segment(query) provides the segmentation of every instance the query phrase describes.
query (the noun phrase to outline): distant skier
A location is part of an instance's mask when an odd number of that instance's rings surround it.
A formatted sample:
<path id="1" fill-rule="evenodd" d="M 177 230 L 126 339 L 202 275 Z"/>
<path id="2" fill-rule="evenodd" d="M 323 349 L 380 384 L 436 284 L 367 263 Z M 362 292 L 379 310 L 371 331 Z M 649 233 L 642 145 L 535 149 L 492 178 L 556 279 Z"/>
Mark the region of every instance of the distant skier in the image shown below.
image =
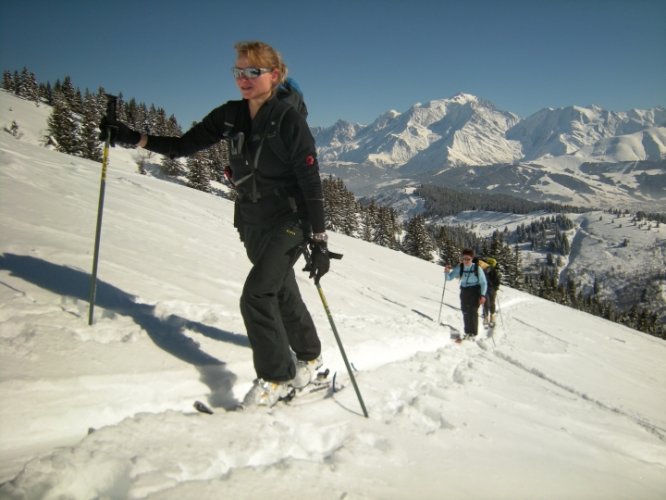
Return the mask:
<path id="1" fill-rule="evenodd" d="M 140 134 L 122 123 L 102 121 L 100 140 L 111 130 L 111 143 L 143 148 L 175 158 L 190 155 L 223 140 L 228 141 L 230 156 L 230 176 L 237 189 L 234 221 L 253 266 L 245 282 L 240 301 L 240 306 L 253 354 L 254 367 L 258 378 L 244 399 L 244 405 L 272 405 L 292 392 L 293 388 L 301 388 L 308 384 L 321 364 L 321 344 L 311 317 L 300 295 L 293 268 L 308 241 L 311 255 L 310 277 L 317 282 L 330 270 L 324 219 L 324 203 L 314 140 L 305 119 L 307 111 L 301 95 L 286 80 L 287 68 L 278 52 L 262 41 L 236 43 L 236 58 L 233 74 L 243 100 L 229 101 L 213 110 L 180 138 Z"/>
<path id="2" fill-rule="evenodd" d="M 496 296 L 501 283 L 501 276 L 496 259 L 490 257 L 484 259 L 488 266 L 484 270 L 488 284 L 485 303 L 483 305 L 483 311 L 484 325 L 486 326 L 495 327 L 496 301 Z"/>
<path id="3" fill-rule="evenodd" d="M 465 248 L 462 252 L 461 264 L 452 268 L 449 264 L 445 266 L 445 278 L 449 281 L 455 278 L 461 278 L 460 291 L 461 309 L 463 314 L 464 330 L 465 336 L 472 337 L 476 337 L 478 333 L 478 307 L 486 302 L 487 281 L 484 273 L 474 261 L 474 250 Z"/>

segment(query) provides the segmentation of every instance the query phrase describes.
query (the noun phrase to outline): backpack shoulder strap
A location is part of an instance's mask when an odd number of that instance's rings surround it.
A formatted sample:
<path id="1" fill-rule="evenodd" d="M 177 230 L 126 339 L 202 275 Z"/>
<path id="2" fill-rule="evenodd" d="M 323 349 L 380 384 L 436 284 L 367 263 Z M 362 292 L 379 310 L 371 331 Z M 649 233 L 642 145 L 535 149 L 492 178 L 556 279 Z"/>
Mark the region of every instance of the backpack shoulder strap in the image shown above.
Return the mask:
<path id="1" fill-rule="evenodd" d="M 474 266 L 472 270 L 473 273 L 476 274 L 477 279 L 480 280 L 479 269 L 480 268 L 479 263 L 480 259 L 478 257 L 474 257 L 473 260 L 473 266 Z"/>
<path id="2" fill-rule="evenodd" d="M 292 106 L 292 105 L 284 100 L 278 100 L 273 111 L 273 115 L 270 119 L 270 124 L 266 134 L 266 138 L 270 139 L 270 148 L 282 162 L 288 162 L 289 153 L 288 149 L 281 137 L 281 126 L 285 116 Z"/>
<path id="3" fill-rule="evenodd" d="M 297 82 L 292 78 L 288 78 L 278 86 L 277 91 L 278 100 L 285 101 L 293 107 L 300 114 L 307 119 L 308 111 L 304 101 L 303 94 Z"/>
<path id="4" fill-rule="evenodd" d="M 234 131 L 238 129 L 239 122 L 239 118 L 242 102 L 243 101 L 234 100 L 226 102 L 226 109 L 224 125 L 225 126 L 224 137 L 229 137 Z"/>
<path id="5" fill-rule="evenodd" d="M 243 119 L 242 107 L 244 103 L 242 100 L 231 100 L 226 102 L 224 106 L 225 112 L 224 117 L 223 130 L 221 139 L 222 143 L 222 162 L 224 174 L 234 188 L 244 180 L 238 180 L 234 181 L 230 158 L 231 154 L 238 154 L 242 149 L 242 143 L 244 140 L 241 136 L 240 132 L 245 132 L 248 128 L 247 118 Z"/>
<path id="6" fill-rule="evenodd" d="M 271 123 L 271 130 L 269 136 L 277 135 L 277 139 L 271 141 L 271 147 L 280 160 L 284 162 L 288 161 L 288 150 L 281 137 L 281 126 L 287 112 L 292 108 L 307 120 L 308 111 L 303 98 L 303 94 L 297 82 L 293 78 L 288 78 L 276 88 L 277 102 L 275 109 L 276 115 L 274 123 Z"/>

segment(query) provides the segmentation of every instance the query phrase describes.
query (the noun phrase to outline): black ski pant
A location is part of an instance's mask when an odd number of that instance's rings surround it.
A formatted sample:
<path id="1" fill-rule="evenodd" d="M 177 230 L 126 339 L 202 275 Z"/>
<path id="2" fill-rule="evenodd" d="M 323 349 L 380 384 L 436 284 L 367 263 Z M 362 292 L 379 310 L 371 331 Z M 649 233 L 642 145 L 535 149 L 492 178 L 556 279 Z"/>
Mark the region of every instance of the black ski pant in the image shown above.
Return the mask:
<path id="1" fill-rule="evenodd" d="M 321 345 L 312 319 L 302 299 L 297 285 L 293 268 L 302 251 L 302 245 L 305 240 L 303 231 L 297 221 L 276 227 L 269 228 L 244 224 L 242 235 L 247 254 L 253 266 L 245 282 L 240 302 L 241 311 L 253 353 L 253 359 L 257 377 L 272 381 L 283 381 L 293 379 L 295 375 L 295 367 L 291 353 L 292 349 L 298 359 L 307 360 L 315 359 L 321 353 Z"/>
<path id="2" fill-rule="evenodd" d="M 461 309 L 463 314 L 464 332 L 467 335 L 477 335 L 478 331 L 478 311 L 480 304 L 480 286 L 473 286 L 469 287 L 461 287 L 460 291 Z"/>

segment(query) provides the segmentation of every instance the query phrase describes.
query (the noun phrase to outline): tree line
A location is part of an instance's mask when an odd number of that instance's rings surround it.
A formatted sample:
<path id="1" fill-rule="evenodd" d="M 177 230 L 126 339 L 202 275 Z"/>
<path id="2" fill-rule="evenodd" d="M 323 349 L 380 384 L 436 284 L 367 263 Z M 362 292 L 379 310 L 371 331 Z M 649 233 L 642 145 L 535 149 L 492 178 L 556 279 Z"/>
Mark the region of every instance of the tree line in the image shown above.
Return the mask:
<path id="1" fill-rule="evenodd" d="M 584 208 L 548 202 L 542 202 L 538 203 L 508 195 L 501 194 L 479 193 L 471 191 L 460 191 L 445 187 L 431 184 L 423 184 L 416 190 L 416 194 L 424 200 L 425 216 L 430 217 L 444 217 L 457 214 L 464 211 L 485 211 L 520 214 L 526 214 L 541 211 L 552 213 L 562 212 L 581 213 L 589 210 Z"/>
<path id="2" fill-rule="evenodd" d="M 529 243 L 530 249 L 533 251 L 545 252 L 553 254 L 568 255 L 570 252 L 570 244 L 566 232 L 574 228 L 574 223 L 564 215 L 558 214 L 540 218 L 538 221 L 534 221 L 529 224 L 521 224 L 515 230 L 514 242 L 519 243 Z"/>
<path id="3" fill-rule="evenodd" d="M 661 338 L 666 338 L 666 330 L 658 315 L 649 309 L 650 296 L 646 296 L 640 305 L 635 305 L 625 312 L 611 302 L 602 300 L 599 295 L 600 284 L 596 283 L 592 293 L 584 294 L 578 282 L 572 276 L 562 283 L 559 276 L 562 260 L 571 250 L 566 232 L 574 228 L 574 221 L 561 214 L 547 215 L 529 224 L 521 224 L 514 230 L 496 230 L 488 237 L 482 237 L 465 227 L 429 223 L 424 214 L 419 214 L 400 223 L 400 216 L 393 208 L 379 205 L 373 198 L 361 205 L 340 179 L 330 177 L 323 180 L 327 214 L 327 228 L 439 264 L 457 264 L 463 248 L 471 248 L 483 258 L 493 257 L 497 260 L 503 284 L 558 303 L 599 316 Z M 521 250 L 526 244 L 531 250 L 545 253 L 546 257 L 536 272 L 526 272 L 522 263 Z M 467 194 L 457 193 L 456 197 L 461 198 Z"/>
<path id="4" fill-rule="evenodd" d="M 65 76 L 63 81 L 57 80 L 53 86 L 50 82 L 38 83 L 34 74 L 25 68 L 20 72 L 3 71 L 2 85 L 5 90 L 27 100 L 33 101 L 38 105 L 43 102 L 53 108 L 47 122 L 47 135 L 44 139 L 45 143 L 52 145 L 57 151 L 99 162 L 102 162 L 102 148 L 99 138 L 99 124 L 106 111 L 107 101 L 106 92 L 102 86 L 95 93 L 86 88 L 83 92 L 75 86 L 69 76 Z M 223 181 L 222 162 L 222 144 L 217 144 L 208 149 L 197 153 L 186 159 L 185 166 L 181 161 L 164 156 L 161 160 L 159 166 L 163 174 L 169 176 L 185 176 L 188 186 L 207 192 L 211 190 L 210 180 Z M 117 97 L 117 115 L 118 119 L 137 131 L 164 136 L 182 136 L 182 128 L 173 114 L 168 116 L 163 108 L 145 104 L 133 98 L 126 100 L 121 92 Z M 145 159 L 140 159 L 138 163 L 139 172 L 145 173 Z M 19 124 L 13 123 L 12 135 L 19 135 Z"/>
<path id="5" fill-rule="evenodd" d="M 362 203 L 358 201 L 341 179 L 330 176 L 322 180 L 325 201 L 326 225 L 328 230 L 339 232 L 429 261 L 435 261 L 441 264 L 457 264 L 463 248 L 474 248 L 478 254 L 488 257 L 493 257 L 501 263 L 505 282 L 513 286 L 521 281 L 520 255 L 517 247 L 512 247 L 506 242 L 503 234 L 497 231 L 489 238 L 481 238 L 473 232 L 459 226 L 435 225 L 428 222 L 424 215 L 419 214 L 405 220 L 393 207 L 381 205 L 373 197 Z"/>
<path id="6" fill-rule="evenodd" d="M 601 299 L 599 295 L 600 287 L 597 281 L 594 285 L 593 290 L 585 295 L 581 289 L 580 283 L 571 278 L 564 282 L 559 279 L 559 269 L 553 261 L 548 261 L 541 266 L 539 273 L 526 275 L 524 284 L 519 288 L 531 294 L 592 314 L 666 340 L 666 327 L 657 313 L 650 309 L 650 303 L 651 297 L 644 293 L 641 302 L 633 305 L 627 310 L 620 309 L 612 302 Z"/>

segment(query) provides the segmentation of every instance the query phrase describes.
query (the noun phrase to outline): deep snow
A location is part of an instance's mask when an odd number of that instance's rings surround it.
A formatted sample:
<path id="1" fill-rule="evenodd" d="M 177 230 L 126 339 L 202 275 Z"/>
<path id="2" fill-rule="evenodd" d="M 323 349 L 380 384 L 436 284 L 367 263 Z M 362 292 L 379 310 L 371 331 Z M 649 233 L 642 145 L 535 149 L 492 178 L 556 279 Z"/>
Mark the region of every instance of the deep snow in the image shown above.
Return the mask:
<path id="1" fill-rule="evenodd" d="M 24 134 L 20 140 L 0 132 L 0 448 L 1 498 L 304 498 L 391 499 L 414 498 L 605 498 L 659 499 L 666 497 L 666 343 L 640 332 L 503 287 L 500 294 L 501 317 L 493 339 L 459 345 L 450 342 L 451 330 L 461 326 L 457 282 L 446 285 L 441 326 L 436 325 L 443 285 L 442 267 L 335 233 L 329 246 L 345 255 L 321 281 L 371 417 L 364 419 L 352 388 L 318 402 L 239 412 L 226 411 L 249 389 L 254 373 L 237 301 L 249 266 L 232 224 L 232 204 L 226 200 L 135 172 L 134 151 L 112 149 L 108 177 L 94 326 L 87 326 L 89 283 L 101 164 L 50 151 L 38 145 L 48 111 L 0 92 L 0 97 L 1 126 L 16 118 Z M 299 284 L 320 331 L 327 365 L 344 377 L 344 367 L 317 293 L 305 273 L 297 272 Z M 195 399 L 205 400 L 217 410 L 213 416 L 198 414 L 191 407 Z"/>

